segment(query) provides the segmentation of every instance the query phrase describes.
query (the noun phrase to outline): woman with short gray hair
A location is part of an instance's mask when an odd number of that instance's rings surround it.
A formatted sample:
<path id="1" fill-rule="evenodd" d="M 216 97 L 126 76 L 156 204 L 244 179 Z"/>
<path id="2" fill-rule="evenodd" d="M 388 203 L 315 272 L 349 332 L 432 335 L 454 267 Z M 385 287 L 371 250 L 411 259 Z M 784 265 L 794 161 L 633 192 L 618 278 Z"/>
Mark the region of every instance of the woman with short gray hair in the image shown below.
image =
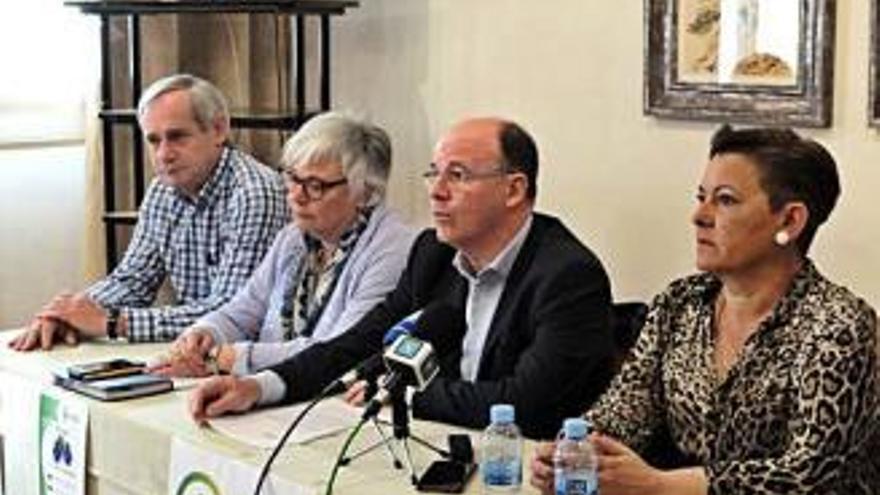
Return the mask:
<path id="1" fill-rule="evenodd" d="M 384 206 L 384 198 L 391 165 L 391 146 L 389 136 L 379 127 L 340 113 L 327 113 L 311 119 L 286 143 L 281 160 L 294 222 L 280 232 L 273 246 L 246 286 L 226 305 L 202 318 L 183 333 L 154 367 L 157 372 L 177 376 L 199 376 L 222 372 L 249 374 L 290 357 L 316 342 L 328 340 L 347 330 L 393 289 L 404 266 L 415 232 Z"/>
<path id="2" fill-rule="evenodd" d="M 390 139 L 384 130 L 338 113 L 326 113 L 314 118 L 286 143 L 281 160 L 284 169 L 290 169 L 301 163 L 331 161 L 339 162 L 353 194 L 363 196 L 366 204 L 375 205 L 384 201 L 387 183 L 390 173 L 392 155 Z"/>

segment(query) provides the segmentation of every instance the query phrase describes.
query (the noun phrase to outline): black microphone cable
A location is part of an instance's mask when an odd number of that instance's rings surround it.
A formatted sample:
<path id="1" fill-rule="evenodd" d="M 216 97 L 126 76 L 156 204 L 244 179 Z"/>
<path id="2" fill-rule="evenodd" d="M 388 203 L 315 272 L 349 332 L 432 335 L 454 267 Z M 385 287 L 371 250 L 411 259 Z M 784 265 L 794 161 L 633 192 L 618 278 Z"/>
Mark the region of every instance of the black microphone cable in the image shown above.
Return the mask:
<path id="1" fill-rule="evenodd" d="M 254 495 L 259 495 L 272 464 L 294 430 L 314 407 L 324 399 L 335 392 L 337 388 L 337 381 L 332 381 L 300 412 L 281 437 L 265 463 L 259 477 L 254 491 Z"/>

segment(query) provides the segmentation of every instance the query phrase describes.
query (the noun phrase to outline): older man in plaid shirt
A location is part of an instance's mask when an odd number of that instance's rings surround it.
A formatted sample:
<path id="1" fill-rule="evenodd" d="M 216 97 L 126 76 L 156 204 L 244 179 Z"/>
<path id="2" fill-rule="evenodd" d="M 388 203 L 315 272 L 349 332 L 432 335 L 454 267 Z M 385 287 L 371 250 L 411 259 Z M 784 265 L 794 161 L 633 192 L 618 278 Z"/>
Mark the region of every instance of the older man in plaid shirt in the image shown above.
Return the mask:
<path id="1" fill-rule="evenodd" d="M 229 144 L 229 115 L 223 95 L 207 81 L 188 75 L 175 75 L 155 82 L 143 95 L 138 107 L 138 118 L 151 152 L 156 176 L 140 208 L 139 219 L 131 242 L 122 260 L 109 276 L 80 293 L 63 293 L 57 296 L 36 315 L 26 330 L 9 344 L 16 350 L 49 349 L 56 342 L 76 343 L 82 337 L 124 338 L 132 342 L 171 340 L 198 317 L 220 306 L 232 297 L 262 259 L 277 232 L 287 221 L 284 186 L 279 174 Z M 176 305 L 150 307 L 161 285 L 168 277 L 176 295 Z"/>

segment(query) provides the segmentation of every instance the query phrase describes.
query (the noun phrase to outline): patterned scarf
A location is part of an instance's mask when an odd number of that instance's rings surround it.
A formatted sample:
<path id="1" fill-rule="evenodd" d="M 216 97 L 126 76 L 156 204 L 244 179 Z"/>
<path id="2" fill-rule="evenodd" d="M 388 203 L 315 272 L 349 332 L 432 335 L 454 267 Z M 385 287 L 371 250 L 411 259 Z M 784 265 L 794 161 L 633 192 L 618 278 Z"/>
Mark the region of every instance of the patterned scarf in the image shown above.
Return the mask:
<path id="1" fill-rule="evenodd" d="M 339 277 L 350 255 L 368 224 L 373 209 L 364 209 L 359 211 L 353 225 L 343 233 L 336 249 L 331 253 L 325 253 L 319 240 L 305 233 L 306 253 L 303 260 L 296 266 L 292 266 L 285 286 L 283 304 L 281 310 L 281 321 L 283 329 L 283 337 L 285 341 L 291 340 L 301 335 L 308 337 L 312 332 L 334 290 Z"/>

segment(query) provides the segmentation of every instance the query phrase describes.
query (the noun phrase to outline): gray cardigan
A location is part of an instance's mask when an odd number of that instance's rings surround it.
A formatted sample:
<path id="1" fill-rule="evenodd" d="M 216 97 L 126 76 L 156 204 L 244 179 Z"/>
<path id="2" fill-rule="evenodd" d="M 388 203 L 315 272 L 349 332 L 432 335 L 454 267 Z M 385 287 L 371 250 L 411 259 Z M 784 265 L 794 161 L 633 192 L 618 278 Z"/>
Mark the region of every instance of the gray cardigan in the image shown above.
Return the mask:
<path id="1" fill-rule="evenodd" d="M 291 271 L 302 262 L 306 249 L 302 232 L 292 223 L 280 231 L 268 253 L 246 284 L 228 303 L 198 320 L 188 332 L 201 327 L 211 331 L 216 343 L 234 343 L 236 358 L 233 373 L 239 375 L 252 373 L 296 354 L 316 342 L 329 340 L 347 330 L 394 288 L 405 265 L 416 231 L 385 207 L 379 206 L 374 211 L 341 273 L 334 289 L 310 337 L 300 336 L 283 343 L 283 329 L 280 318 L 285 281 Z"/>

